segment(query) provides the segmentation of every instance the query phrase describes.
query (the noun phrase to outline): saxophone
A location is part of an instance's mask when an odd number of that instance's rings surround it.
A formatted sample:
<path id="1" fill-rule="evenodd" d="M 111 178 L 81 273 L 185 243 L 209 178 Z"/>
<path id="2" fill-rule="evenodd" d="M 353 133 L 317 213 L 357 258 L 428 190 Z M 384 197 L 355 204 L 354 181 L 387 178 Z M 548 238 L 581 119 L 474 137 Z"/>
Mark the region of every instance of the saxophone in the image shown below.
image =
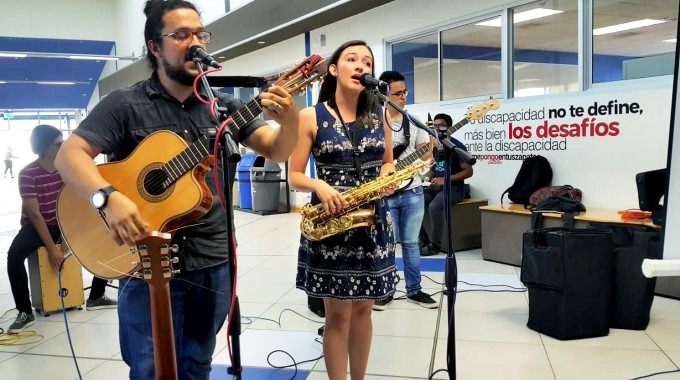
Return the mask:
<path id="1" fill-rule="evenodd" d="M 341 194 L 349 206 L 331 215 L 325 213 L 322 204 L 313 205 L 309 204 L 304 205 L 301 210 L 302 220 L 300 227 L 302 235 L 311 241 L 318 241 L 353 228 L 369 226 L 373 223 L 374 210 L 360 207 L 374 200 L 381 198 L 381 194 L 384 189 L 397 185 L 432 165 L 430 161 L 422 161 L 417 161 L 400 170 L 381 177 L 346 191 Z"/>

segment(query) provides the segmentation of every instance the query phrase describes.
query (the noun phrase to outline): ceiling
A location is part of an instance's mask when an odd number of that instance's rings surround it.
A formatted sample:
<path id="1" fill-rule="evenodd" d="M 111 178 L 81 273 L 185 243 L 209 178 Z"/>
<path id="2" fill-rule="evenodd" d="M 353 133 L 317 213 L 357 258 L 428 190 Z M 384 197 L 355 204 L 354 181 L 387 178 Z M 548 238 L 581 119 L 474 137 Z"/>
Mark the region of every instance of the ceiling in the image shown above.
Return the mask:
<path id="1" fill-rule="evenodd" d="M 107 61 L 86 60 L 63 58 L 46 58 L 28 57 L 24 58 L 0 57 L 0 82 L 9 82 L 0 84 L 0 111 L 22 109 L 84 109 L 88 104 L 98 80 Z M 0 51 L 46 53 L 77 54 L 110 55 L 114 45 L 113 41 L 69 40 L 29 38 L 13 37 L 0 37 Z M 38 84 L 37 81 L 60 81 L 77 82 L 71 85 Z"/>
<path id="2" fill-rule="evenodd" d="M 230 57 L 237 56 L 262 48 L 256 41 L 266 40 L 269 45 L 387 3 L 393 0 L 319 0 L 312 2 L 305 0 L 271 0 L 251 2 L 206 26 L 214 35 L 212 47 L 223 46 L 212 53 Z M 47 58 L 12 58 L 0 57 L 0 81 L 26 82 L 47 81 L 70 81 L 79 83 L 72 85 L 44 85 L 33 83 L 0 83 L 0 111 L 22 109 L 81 109 L 86 108 L 107 61 L 96 61 Z M 676 37 L 678 0 L 599 0 L 594 3 L 594 27 L 607 26 L 644 18 L 667 19 L 665 23 L 645 28 L 595 37 L 593 45 L 596 54 L 628 56 L 644 56 L 674 52 L 675 45 L 661 40 Z M 516 24 L 515 39 L 518 48 L 576 52 L 578 48 L 576 36 L 578 13 L 575 7 L 577 1 L 548 0 L 519 7 L 516 13 L 538 7 L 563 10 L 563 13 Z M 7 51 L 109 55 L 115 45 L 112 41 L 62 40 L 12 37 L 0 37 L 0 51 Z M 453 29 L 442 34 L 444 44 L 495 47 L 499 45 L 500 27 L 473 26 L 473 30 L 462 28 Z M 128 66 L 99 82 L 99 90 L 102 95 L 148 76 L 148 65 L 142 60 Z M 437 33 L 410 41 L 423 43 L 436 42 Z M 252 15 L 258 15 L 258 22 L 252 22 Z"/>

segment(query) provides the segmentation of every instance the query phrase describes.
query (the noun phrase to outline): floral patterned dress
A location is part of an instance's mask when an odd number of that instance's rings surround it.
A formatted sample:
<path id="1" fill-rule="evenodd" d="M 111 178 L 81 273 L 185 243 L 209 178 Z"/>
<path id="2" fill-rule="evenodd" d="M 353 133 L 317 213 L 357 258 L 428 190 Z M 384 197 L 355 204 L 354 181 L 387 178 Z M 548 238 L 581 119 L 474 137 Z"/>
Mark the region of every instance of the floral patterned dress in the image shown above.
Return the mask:
<path id="1" fill-rule="evenodd" d="M 393 294 L 397 280 L 397 273 L 395 263 L 395 249 L 392 233 L 392 222 L 384 202 L 380 200 L 373 203 L 377 219 L 373 225 L 348 230 L 344 233 L 334 235 L 320 241 L 311 241 L 302 236 L 300 242 L 296 283 L 297 288 L 304 290 L 310 296 L 323 298 L 327 297 L 346 300 L 377 300 Z M 329 184 L 338 191 L 343 192 L 378 177 L 381 167 L 385 148 L 384 129 L 376 114 L 374 125 L 356 127 L 351 122 L 347 127 L 351 133 L 360 133 L 357 146 L 360 152 L 361 172 L 357 175 L 353 152 L 352 141 L 347 135 L 341 123 L 334 118 L 322 102 L 315 106 L 317 122 L 317 135 L 312 148 L 312 152 L 315 159 L 318 178 Z M 311 198 L 314 205 L 320 202 L 314 193 Z"/>

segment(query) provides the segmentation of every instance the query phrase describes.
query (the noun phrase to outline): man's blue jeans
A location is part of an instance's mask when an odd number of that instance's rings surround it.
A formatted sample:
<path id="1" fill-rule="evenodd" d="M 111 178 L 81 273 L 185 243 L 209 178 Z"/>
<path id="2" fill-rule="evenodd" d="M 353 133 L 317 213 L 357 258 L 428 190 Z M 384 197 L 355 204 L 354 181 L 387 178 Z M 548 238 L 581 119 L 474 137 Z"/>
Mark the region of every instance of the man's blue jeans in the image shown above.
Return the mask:
<path id="1" fill-rule="evenodd" d="M 231 283 L 228 262 L 212 267 L 178 274 L 170 283 L 174 335 L 179 379 L 208 379 L 211 371 L 211 363 L 216 343 L 216 336 L 225 321 L 229 309 L 231 296 Z M 125 280 L 119 282 L 118 310 L 120 343 L 122 357 L 130 368 L 129 379 L 147 380 L 155 378 L 153 346 L 149 294 L 149 288 L 146 282 L 138 279 Z"/>
<path id="2" fill-rule="evenodd" d="M 420 249 L 418 243 L 418 238 L 424 214 L 424 199 L 422 186 L 415 187 L 417 188 L 399 192 L 387 198 L 389 208 L 393 222 L 395 239 L 401 243 L 407 295 L 412 296 L 421 290 L 420 253 Z"/>

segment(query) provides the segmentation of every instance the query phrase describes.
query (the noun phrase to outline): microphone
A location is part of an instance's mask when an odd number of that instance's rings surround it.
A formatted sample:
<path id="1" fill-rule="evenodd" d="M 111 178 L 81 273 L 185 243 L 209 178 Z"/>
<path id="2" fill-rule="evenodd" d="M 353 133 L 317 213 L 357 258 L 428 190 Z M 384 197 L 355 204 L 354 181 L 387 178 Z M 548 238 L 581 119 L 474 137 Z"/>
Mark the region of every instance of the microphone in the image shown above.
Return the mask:
<path id="1" fill-rule="evenodd" d="M 200 62 L 214 68 L 221 68 L 221 65 L 212 57 L 201 47 L 196 45 L 190 47 L 188 55 L 195 62 Z"/>
<path id="2" fill-rule="evenodd" d="M 360 83 L 365 87 L 373 87 L 388 86 L 388 83 L 384 81 L 375 78 L 369 74 L 365 73 L 361 75 L 360 79 Z"/>

